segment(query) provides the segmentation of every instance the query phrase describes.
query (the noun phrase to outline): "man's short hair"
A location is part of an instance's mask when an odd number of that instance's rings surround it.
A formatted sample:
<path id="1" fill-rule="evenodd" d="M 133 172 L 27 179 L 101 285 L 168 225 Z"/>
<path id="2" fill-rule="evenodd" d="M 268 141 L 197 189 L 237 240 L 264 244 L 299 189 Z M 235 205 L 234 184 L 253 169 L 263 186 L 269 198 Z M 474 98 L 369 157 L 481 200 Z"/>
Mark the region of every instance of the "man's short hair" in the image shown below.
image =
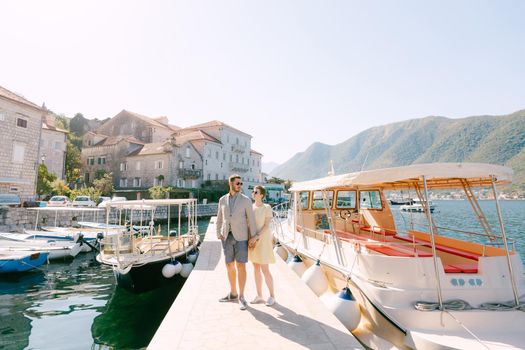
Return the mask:
<path id="1" fill-rule="evenodd" d="M 238 178 L 239 179 L 241 179 L 241 176 L 237 174 L 232 174 L 229 178 L 229 183 L 235 182 L 233 181 Z"/>

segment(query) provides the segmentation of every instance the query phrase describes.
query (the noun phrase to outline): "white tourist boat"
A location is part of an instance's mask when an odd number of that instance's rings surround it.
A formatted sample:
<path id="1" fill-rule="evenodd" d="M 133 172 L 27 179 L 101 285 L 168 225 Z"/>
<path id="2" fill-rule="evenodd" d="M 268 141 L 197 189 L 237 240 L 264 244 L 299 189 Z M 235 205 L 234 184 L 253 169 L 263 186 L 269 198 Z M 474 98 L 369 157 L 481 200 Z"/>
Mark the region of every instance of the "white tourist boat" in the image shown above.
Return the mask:
<path id="1" fill-rule="evenodd" d="M 275 238 L 290 252 L 297 255 L 296 262 L 289 262 L 299 274 L 307 268 L 303 278 L 328 305 L 342 305 L 330 301 L 336 291 L 349 287 L 351 294 L 344 293 L 346 301 L 354 304 L 354 312 L 334 310 L 362 343 L 372 348 L 431 349 L 525 349 L 525 278 L 522 261 L 506 236 L 498 201 L 495 201 L 499 223 L 497 230 L 489 225 L 472 191 L 476 187 L 492 187 L 494 198 L 498 198 L 496 186 L 510 183 L 513 171 L 506 167 L 485 164 L 439 163 L 367 171 L 327 177 L 316 180 L 294 183 L 292 187 L 292 206 L 286 219 L 275 219 L 272 226 Z M 463 189 L 483 232 L 474 233 L 458 229 L 452 236 L 442 223 L 437 227 L 427 206 L 428 189 Z M 407 229 L 404 233 L 396 225 L 384 194 L 384 190 L 414 190 L 425 208 L 428 225 L 425 230 Z"/>
<path id="2" fill-rule="evenodd" d="M 80 242 L 62 240 L 33 238 L 15 233 L 0 233 L 0 251 L 23 252 L 28 252 L 32 253 L 37 252 L 49 252 L 48 258 L 49 260 L 73 258 L 81 251 L 82 247 Z"/>
<path id="3" fill-rule="evenodd" d="M 145 223 L 150 223 L 150 230 L 131 230 L 127 229 L 115 230 L 106 229 L 105 235 L 101 242 L 100 252 L 97 256 L 97 260 L 103 264 L 111 266 L 116 277 L 118 285 L 134 292 L 142 292 L 154 289 L 164 284 L 187 277 L 192 268 L 192 264 L 196 259 L 196 250 L 199 243 L 199 238 L 197 222 L 196 199 L 162 199 L 158 200 L 112 201 L 106 207 L 107 213 L 106 217 L 109 217 L 109 212 L 112 208 L 120 211 L 131 210 L 128 218 L 130 227 L 137 225 L 142 228 Z M 165 232 L 161 232 L 161 226 L 154 226 L 150 218 L 155 218 L 157 210 L 165 210 L 166 218 L 170 218 L 173 210 L 178 211 L 178 224 L 175 229 L 169 225 L 171 220 L 167 220 Z M 181 234 L 182 226 L 182 216 L 186 213 L 187 234 Z"/>
<path id="4" fill-rule="evenodd" d="M 400 206 L 400 210 L 402 211 L 409 212 L 418 212 L 423 213 L 425 212 L 425 208 L 424 203 L 423 203 L 419 200 L 413 200 L 409 203 L 407 203 Z M 435 210 L 435 205 L 432 201 L 428 201 L 428 207 L 431 213 Z"/>

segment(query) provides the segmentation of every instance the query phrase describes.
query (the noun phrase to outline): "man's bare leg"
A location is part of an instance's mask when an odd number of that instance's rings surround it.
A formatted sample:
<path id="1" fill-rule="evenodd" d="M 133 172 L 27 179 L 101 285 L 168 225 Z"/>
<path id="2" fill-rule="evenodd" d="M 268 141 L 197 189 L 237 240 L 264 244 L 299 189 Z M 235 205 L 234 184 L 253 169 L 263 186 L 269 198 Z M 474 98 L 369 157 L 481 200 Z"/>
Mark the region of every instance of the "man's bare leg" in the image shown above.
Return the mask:
<path id="1" fill-rule="evenodd" d="M 236 273 L 235 262 L 230 262 L 232 263 L 226 263 L 227 270 L 229 282 L 230 284 L 230 292 L 232 296 L 237 296 L 236 279 Z"/>
<path id="2" fill-rule="evenodd" d="M 240 297 L 244 296 L 244 292 L 246 281 L 246 265 L 247 264 L 243 263 L 236 262 L 238 274 L 239 292 L 239 297 Z"/>

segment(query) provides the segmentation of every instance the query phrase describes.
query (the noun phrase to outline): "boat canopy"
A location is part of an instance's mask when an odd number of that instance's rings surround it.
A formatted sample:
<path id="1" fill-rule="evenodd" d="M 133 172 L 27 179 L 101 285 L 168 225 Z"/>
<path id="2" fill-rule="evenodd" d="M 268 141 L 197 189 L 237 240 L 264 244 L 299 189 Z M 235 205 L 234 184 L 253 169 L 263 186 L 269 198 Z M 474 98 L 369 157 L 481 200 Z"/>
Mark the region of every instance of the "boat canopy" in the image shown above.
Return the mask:
<path id="1" fill-rule="evenodd" d="M 364 171 L 331 176 L 313 180 L 293 183 L 289 191 L 306 191 L 345 187 L 379 187 L 385 190 L 396 190 L 413 188 L 416 183 L 423 184 L 423 176 L 427 177 L 427 188 L 462 188 L 466 181 L 470 187 L 490 186 L 492 182 L 491 176 L 495 176 L 495 181 L 497 185 L 509 184 L 512 180 L 513 172 L 511 168 L 498 165 L 479 163 L 430 163 L 428 164 L 415 164 L 406 166 Z"/>
<path id="2" fill-rule="evenodd" d="M 139 209 L 150 209 L 157 206 L 176 205 L 185 205 L 197 202 L 195 198 L 187 198 L 185 199 L 147 199 L 137 200 L 115 201 L 108 201 L 107 207 L 109 207 Z"/>
<path id="3" fill-rule="evenodd" d="M 39 211 L 37 212 L 44 211 L 42 212 L 50 211 L 57 212 L 55 211 L 72 212 L 101 212 L 105 210 L 103 208 L 83 207 L 71 207 L 51 206 L 49 207 L 31 207 L 27 208 L 28 210 Z"/>

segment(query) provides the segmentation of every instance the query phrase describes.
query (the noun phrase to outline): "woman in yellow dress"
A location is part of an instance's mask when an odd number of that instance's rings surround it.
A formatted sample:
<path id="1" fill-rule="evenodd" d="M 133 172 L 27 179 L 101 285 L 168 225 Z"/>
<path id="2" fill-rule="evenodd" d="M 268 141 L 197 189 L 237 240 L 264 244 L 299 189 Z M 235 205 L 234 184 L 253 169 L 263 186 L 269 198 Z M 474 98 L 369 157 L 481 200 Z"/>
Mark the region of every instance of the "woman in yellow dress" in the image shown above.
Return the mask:
<path id="1" fill-rule="evenodd" d="M 272 210 L 270 206 L 262 202 L 266 192 L 264 186 L 255 186 L 251 196 L 254 200 L 253 208 L 256 224 L 257 234 L 249 240 L 249 246 L 248 259 L 253 263 L 255 280 L 257 295 L 251 302 L 253 304 L 264 303 L 268 306 L 272 306 L 275 302 L 273 279 L 269 269 L 269 264 L 275 263 L 275 259 L 273 251 L 273 241 L 269 226 L 272 216 Z M 269 298 L 265 302 L 262 297 L 262 280 L 261 271 L 264 278 L 270 294 Z"/>

